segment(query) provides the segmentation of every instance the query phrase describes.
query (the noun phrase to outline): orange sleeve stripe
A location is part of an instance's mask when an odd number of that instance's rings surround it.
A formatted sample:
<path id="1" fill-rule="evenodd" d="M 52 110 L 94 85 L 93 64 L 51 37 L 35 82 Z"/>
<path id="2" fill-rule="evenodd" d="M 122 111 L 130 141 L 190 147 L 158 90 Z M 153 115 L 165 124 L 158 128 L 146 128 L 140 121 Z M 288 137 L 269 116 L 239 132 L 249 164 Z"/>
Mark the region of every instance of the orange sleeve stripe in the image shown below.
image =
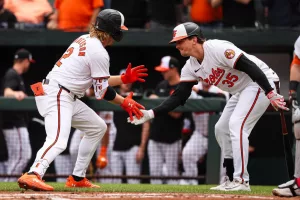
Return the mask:
<path id="1" fill-rule="evenodd" d="M 300 59 L 295 55 L 291 64 L 291 65 L 295 64 L 300 65 Z"/>

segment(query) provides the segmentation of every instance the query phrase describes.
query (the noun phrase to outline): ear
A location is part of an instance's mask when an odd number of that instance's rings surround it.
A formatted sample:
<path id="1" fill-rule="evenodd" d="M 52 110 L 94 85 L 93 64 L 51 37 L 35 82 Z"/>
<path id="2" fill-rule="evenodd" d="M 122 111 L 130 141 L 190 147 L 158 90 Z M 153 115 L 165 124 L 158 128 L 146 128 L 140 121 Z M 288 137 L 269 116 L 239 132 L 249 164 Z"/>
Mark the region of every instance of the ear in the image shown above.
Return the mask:
<path id="1" fill-rule="evenodd" d="M 197 44 L 198 42 L 197 37 L 193 36 L 195 37 L 192 38 L 193 44 Z"/>

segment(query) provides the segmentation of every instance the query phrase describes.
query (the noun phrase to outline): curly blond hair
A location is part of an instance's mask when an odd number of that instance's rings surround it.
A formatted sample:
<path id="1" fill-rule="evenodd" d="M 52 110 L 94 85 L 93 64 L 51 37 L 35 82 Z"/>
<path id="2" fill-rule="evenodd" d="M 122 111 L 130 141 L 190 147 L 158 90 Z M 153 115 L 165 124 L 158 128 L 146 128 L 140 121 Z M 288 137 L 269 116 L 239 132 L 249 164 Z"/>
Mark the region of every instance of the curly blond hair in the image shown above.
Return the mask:
<path id="1" fill-rule="evenodd" d="M 89 32 L 91 37 L 95 37 L 97 38 L 102 42 L 103 42 L 109 38 L 111 36 L 107 33 L 96 29 L 94 25 L 91 25 L 90 28 L 90 32 Z"/>

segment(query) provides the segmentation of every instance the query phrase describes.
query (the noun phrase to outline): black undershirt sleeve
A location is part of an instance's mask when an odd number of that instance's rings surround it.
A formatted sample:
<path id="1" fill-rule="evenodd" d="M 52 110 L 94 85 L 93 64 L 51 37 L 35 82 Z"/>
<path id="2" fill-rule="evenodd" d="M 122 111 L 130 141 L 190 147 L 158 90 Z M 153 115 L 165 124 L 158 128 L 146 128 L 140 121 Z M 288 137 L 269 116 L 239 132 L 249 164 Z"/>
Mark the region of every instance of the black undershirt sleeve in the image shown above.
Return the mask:
<path id="1" fill-rule="evenodd" d="M 177 107 L 181 105 L 184 105 L 186 101 L 189 97 L 191 94 L 192 88 L 196 83 L 197 85 L 197 81 L 193 82 L 180 82 L 179 84 L 171 96 L 170 96 L 158 106 L 154 108 L 153 109 L 155 116 L 157 116 L 162 115 L 171 111 Z"/>
<path id="2" fill-rule="evenodd" d="M 266 76 L 263 72 L 255 63 L 250 60 L 244 55 L 242 55 L 238 60 L 235 66 L 235 69 L 245 72 L 248 76 L 262 88 L 265 92 L 265 94 L 267 94 L 271 91 L 273 90 Z"/>
<path id="3" fill-rule="evenodd" d="M 114 89 L 110 86 L 108 86 L 108 87 L 105 94 L 103 98 L 108 101 L 113 101 L 111 100 L 115 99 L 116 95 L 116 93 Z"/>

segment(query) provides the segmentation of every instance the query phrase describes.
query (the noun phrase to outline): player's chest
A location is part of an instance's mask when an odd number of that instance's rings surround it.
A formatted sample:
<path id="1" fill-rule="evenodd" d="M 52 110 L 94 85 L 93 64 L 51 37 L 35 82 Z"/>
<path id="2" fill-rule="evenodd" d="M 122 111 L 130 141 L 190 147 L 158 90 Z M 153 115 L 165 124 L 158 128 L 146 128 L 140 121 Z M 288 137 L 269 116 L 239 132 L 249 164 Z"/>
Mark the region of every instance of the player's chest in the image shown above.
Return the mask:
<path id="1" fill-rule="evenodd" d="M 213 85 L 217 86 L 221 88 L 227 87 L 230 88 L 234 86 L 238 81 L 239 80 L 241 75 L 238 71 L 228 67 L 219 66 L 207 65 L 202 65 L 202 66 L 195 70 L 194 71 L 197 77 L 201 80 L 211 85 Z"/>

